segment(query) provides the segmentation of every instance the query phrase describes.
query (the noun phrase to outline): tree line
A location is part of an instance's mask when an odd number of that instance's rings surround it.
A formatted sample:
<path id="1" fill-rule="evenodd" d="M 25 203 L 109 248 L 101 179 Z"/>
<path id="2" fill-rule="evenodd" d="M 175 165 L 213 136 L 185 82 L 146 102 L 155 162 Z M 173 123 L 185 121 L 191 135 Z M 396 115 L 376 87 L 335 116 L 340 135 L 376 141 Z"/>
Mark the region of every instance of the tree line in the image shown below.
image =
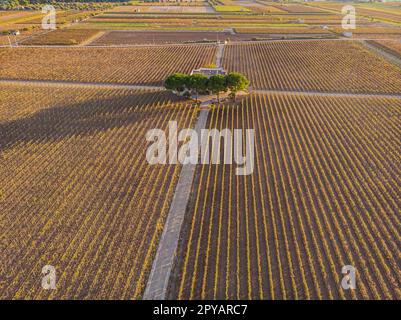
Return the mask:
<path id="1" fill-rule="evenodd" d="M 64 0 L 60 1 L 54 0 L 0 0 L 0 8 L 5 9 L 31 8 L 36 9 L 38 6 L 48 4 L 52 5 L 56 7 L 69 6 L 75 6 L 80 9 L 86 6 L 102 6 L 113 3 L 127 4 L 129 0 Z"/>
<path id="2" fill-rule="evenodd" d="M 208 94 L 212 93 L 217 95 L 217 101 L 220 102 L 220 93 L 229 91 L 229 97 L 235 100 L 236 94 L 242 90 L 246 90 L 249 86 L 249 81 L 242 73 L 232 72 L 225 75 L 220 74 L 209 77 L 202 74 L 195 74 L 189 75 L 181 73 L 175 73 L 169 76 L 165 80 L 164 85 L 166 89 L 175 91 L 188 97 L 193 93 L 196 95 L 196 102 L 198 100 L 199 95 Z"/>

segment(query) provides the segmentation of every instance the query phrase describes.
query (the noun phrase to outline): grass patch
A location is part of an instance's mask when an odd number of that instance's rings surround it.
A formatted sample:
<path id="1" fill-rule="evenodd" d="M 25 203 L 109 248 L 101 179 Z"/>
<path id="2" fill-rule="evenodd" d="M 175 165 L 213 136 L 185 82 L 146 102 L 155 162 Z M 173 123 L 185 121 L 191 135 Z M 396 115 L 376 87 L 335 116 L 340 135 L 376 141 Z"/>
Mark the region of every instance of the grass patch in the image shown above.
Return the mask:
<path id="1" fill-rule="evenodd" d="M 236 5 L 215 5 L 214 8 L 217 12 L 250 12 L 252 11 L 242 6 Z"/>

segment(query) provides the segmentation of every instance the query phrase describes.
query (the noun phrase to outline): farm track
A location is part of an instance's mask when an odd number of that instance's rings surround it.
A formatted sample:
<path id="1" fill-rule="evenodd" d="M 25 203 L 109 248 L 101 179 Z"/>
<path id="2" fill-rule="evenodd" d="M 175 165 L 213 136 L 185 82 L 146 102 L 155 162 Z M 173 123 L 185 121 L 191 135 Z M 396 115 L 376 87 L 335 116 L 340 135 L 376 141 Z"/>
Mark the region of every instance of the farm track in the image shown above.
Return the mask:
<path id="1" fill-rule="evenodd" d="M 252 94 L 236 106 L 226 105 L 212 110 L 208 123 L 209 128 L 255 128 L 255 172 L 249 176 L 234 175 L 235 165 L 199 165 L 192 198 L 187 213 L 187 219 L 180 250 L 182 257 L 172 279 L 169 298 L 198 299 L 400 299 L 401 273 L 399 267 L 401 237 L 399 230 L 401 224 L 399 194 L 400 173 L 398 143 L 401 100 L 393 97 L 329 97 L 277 94 Z M 358 289 L 352 292 L 341 289 L 341 267 L 347 264 L 355 266 L 358 273 Z"/>
<path id="2" fill-rule="evenodd" d="M 152 267 L 143 298 L 147 300 L 163 300 L 167 298 L 169 282 L 173 268 L 176 263 L 178 243 L 184 219 L 196 168 L 196 164 L 185 164 L 182 168 L 167 218 Z M 200 112 L 194 128 L 199 136 L 207 121 L 209 109 L 204 110 L 200 110 Z"/>
<path id="3" fill-rule="evenodd" d="M 116 83 L 86 82 L 57 81 L 41 80 L 22 80 L 0 79 L 0 85 L 5 84 L 44 87 L 58 87 L 63 88 L 67 87 L 107 89 L 118 89 L 137 90 L 160 91 L 166 90 L 161 86 L 131 85 L 120 84 Z M 327 97 L 359 97 L 361 98 L 366 97 L 389 98 L 401 98 L 401 94 L 387 94 L 365 93 L 342 93 L 330 92 L 308 91 L 296 91 L 274 90 L 268 90 L 250 89 L 248 93 L 273 94 L 308 95 L 314 96 Z"/>

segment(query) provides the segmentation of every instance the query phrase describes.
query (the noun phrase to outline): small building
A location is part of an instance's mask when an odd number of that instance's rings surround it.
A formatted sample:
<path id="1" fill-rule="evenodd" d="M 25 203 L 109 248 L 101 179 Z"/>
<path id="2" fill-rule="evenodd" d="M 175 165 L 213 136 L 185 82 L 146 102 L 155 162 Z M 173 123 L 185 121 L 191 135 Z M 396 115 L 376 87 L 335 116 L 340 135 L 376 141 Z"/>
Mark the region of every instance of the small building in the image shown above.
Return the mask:
<path id="1" fill-rule="evenodd" d="M 20 35 L 20 31 L 18 30 L 10 30 L 9 33 L 10 35 L 14 35 L 15 36 Z"/>
<path id="2" fill-rule="evenodd" d="M 215 68 L 204 68 L 194 69 L 191 73 L 191 75 L 196 74 L 202 74 L 208 77 L 208 78 L 214 75 L 226 75 L 226 71 L 221 67 L 217 67 Z"/>

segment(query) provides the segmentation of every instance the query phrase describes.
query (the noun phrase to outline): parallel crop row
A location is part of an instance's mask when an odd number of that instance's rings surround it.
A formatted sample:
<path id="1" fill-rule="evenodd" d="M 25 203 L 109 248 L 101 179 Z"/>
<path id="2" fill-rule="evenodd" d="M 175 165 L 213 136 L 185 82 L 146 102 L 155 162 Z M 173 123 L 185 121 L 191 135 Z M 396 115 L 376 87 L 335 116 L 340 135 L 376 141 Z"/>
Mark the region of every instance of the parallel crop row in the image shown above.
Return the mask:
<path id="1" fill-rule="evenodd" d="M 5 298 L 84 298 L 89 299 L 108 298 L 138 298 L 142 295 L 181 166 L 169 165 L 149 165 L 145 158 L 147 143 L 145 135 L 148 130 L 155 128 L 166 129 L 169 120 L 177 121 L 179 127 L 191 127 L 198 112 L 192 105 L 179 102 L 171 102 L 165 93 L 127 90 L 86 89 L 82 90 L 57 89 L 8 86 L 1 94 L 7 93 L 4 101 L 11 101 L 9 95 L 14 95 L 13 104 L 1 102 L 0 130 L 1 136 L 0 180 L 1 234 L 0 297 Z M 54 265 L 57 273 L 57 289 L 48 291 L 41 288 L 42 268 L 46 265 Z M 7 115 L 11 116 L 9 120 L 4 120 Z M 32 94 L 37 100 L 30 99 Z M 16 111 L 9 111 L 16 106 Z"/>
<path id="2" fill-rule="evenodd" d="M 240 299 L 246 298 L 261 299 L 372 299 L 401 297 L 400 247 L 401 243 L 400 188 L 401 179 L 399 142 L 400 130 L 401 100 L 380 98 L 333 98 L 313 96 L 269 94 L 248 96 L 241 104 L 213 109 L 208 126 L 212 128 L 255 128 L 255 172 L 248 176 L 235 176 L 235 165 L 199 165 L 193 198 L 188 209 L 189 219 L 180 251 L 182 257 L 176 271 L 179 282 L 172 285 L 171 298 Z M 341 267 L 352 264 L 357 270 L 357 290 L 343 290 L 341 286 Z"/>
<path id="3" fill-rule="evenodd" d="M 398 68 L 363 47 L 360 43 L 351 41 L 321 41 L 299 41 L 241 44 L 227 45 L 224 56 L 225 68 L 231 71 L 238 71 L 246 74 L 251 81 L 253 88 L 258 89 L 308 91 L 324 91 L 362 93 L 399 93 L 401 86 L 401 74 Z"/>
<path id="4" fill-rule="evenodd" d="M 185 46 L 142 47 L 136 48 L 6 48 L 0 49 L 0 59 L 1 63 L 0 78 L 47 80 L 77 81 L 84 82 L 101 82 L 161 85 L 166 76 L 175 72 L 189 73 L 194 69 L 214 62 L 215 56 L 215 47 L 206 45 L 190 45 Z"/>

